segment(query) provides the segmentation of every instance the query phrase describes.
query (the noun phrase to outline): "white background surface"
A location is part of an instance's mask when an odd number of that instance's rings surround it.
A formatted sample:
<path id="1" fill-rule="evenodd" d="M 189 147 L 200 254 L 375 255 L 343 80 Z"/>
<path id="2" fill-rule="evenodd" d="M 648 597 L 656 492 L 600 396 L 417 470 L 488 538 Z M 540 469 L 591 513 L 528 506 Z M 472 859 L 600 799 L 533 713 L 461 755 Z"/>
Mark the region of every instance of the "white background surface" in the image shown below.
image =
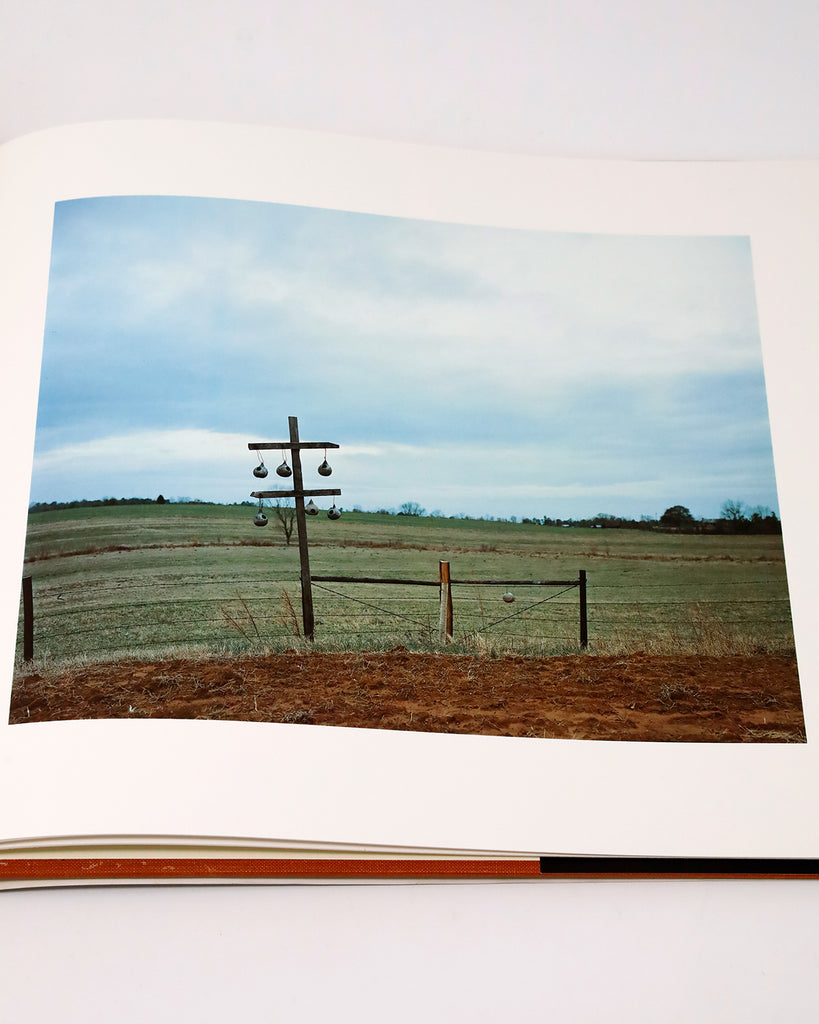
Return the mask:
<path id="1" fill-rule="evenodd" d="M 813 812 L 819 781 L 818 744 L 660 744 L 488 737 L 231 722 L 117 720 L 34 724 L 24 729 L 0 724 L 3 778 L 27 780 L 0 793 L 0 818 L 4 838 L 75 835 L 212 835 L 447 848 L 639 855 L 810 856 L 819 851 L 819 819 Z M 819 723 L 819 606 L 814 582 L 819 571 L 812 477 L 804 472 L 803 440 L 815 431 L 816 340 L 819 336 L 817 162 L 729 163 L 559 160 L 242 125 L 155 120 L 102 122 L 40 132 L 9 144 L 2 152 L 0 277 L 10 285 L 0 321 L 0 334 L 13 341 L 14 360 L 0 380 L 0 436 L 16 438 L 2 462 L 7 492 L 0 570 L 8 582 L 20 578 L 54 201 L 80 195 L 219 195 L 555 230 L 749 235 L 752 251 L 779 491 L 808 737 Z M 12 664 L 19 589 L 0 587 L 0 663 Z M 10 673 L 0 681 L 0 706 L 10 698 Z"/>
<path id="2" fill-rule="evenodd" d="M 4 2 L 0 35 L 0 142 L 39 127 L 111 117 L 171 117 L 248 121 L 405 140 L 566 156 L 666 159 L 819 157 L 819 8 L 812 2 L 610 2 L 402 2 L 292 3 L 212 0 L 194 3 Z M 815 1020 L 819 1003 L 816 980 L 819 883 L 759 882 L 511 884 L 507 885 L 50 890 L 0 893 L 0 955 L 5 1019 L 22 1021 L 309 1020 L 613 1020 L 632 1021 Z"/>

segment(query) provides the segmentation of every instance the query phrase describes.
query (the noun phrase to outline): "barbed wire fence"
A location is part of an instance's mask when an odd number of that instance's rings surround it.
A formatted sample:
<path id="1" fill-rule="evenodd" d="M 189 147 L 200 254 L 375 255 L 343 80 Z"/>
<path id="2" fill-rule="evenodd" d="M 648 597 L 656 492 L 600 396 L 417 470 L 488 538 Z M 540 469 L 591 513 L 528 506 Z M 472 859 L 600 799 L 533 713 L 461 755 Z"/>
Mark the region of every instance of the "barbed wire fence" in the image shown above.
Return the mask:
<path id="1" fill-rule="evenodd" d="M 173 648 L 233 651 L 239 648 L 281 648 L 303 639 L 300 620 L 294 609 L 300 601 L 299 580 L 290 573 L 237 577 L 185 576 L 138 582 L 129 579 L 38 582 L 35 594 L 30 576 L 24 581 L 18 635 L 18 655 L 24 659 L 149 653 Z M 545 654 L 582 649 L 584 637 L 577 593 L 583 576 L 573 581 L 449 580 L 449 595 L 454 611 L 441 634 L 445 595 L 441 580 L 408 580 L 400 578 L 315 577 L 317 639 L 327 647 L 414 645 L 440 648 L 450 639 L 458 648 L 497 649 Z M 726 652 L 734 647 L 787 648 L 793 644 L 790 604 L 778 581 L 756 577 L 713 583 L 680 580 L 674 583 L 624 582 L 620 574 L 596 573 L 589 587 L 586 641 L 594 652 L 621 647 Z M 546 585 L 554 591 L 543 596 Z"/>

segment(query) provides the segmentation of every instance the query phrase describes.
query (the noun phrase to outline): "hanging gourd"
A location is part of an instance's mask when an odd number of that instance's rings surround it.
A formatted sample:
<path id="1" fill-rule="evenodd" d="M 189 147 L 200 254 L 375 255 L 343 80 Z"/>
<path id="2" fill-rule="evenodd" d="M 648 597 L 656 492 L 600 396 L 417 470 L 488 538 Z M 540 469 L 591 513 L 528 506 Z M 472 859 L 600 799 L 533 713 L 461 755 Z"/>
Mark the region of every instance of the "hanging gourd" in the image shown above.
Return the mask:
<path id="1" fill-rule="evenodd" d="M 253 468 L 253 473 L 254 477 L 261 478 L 265 478 L 268 474 L 268 469 L 262 462 L 261 464 Z"/>
<path id="2" fill-rule="evenodd" d="M 337 520 L 341 517 L 341 513 L 338 509 L 335 504 L 327 511 L 327 517 L 331 520 Z"/>
<path id="3" fill-rule="evenodd" d="M 309 515 L 318 515 L 320 511 L 311 498 L 305 507 L 305 512 Z"/>
<path id="4" fill-rule="evenodd" d="M 280 465 L 276 469 L 276 473 L 281 477 L 290 477 L 292 474 L 292 469 L 288 464 L 285 457 Z"/>
<path id="5" fill-rule="evenodd" d="M 319 475 L 325 477 L 329 477 L 332 473 L 332 469 L 325 457 L 323 462 L 319 465 L 318 470 Z"/>
<path id="6" fill-rule="evenodd" d="M 259 499 L 259 510 L 257 514 L 254 519 L 254 525 L 260 527 L 265 527 L 268 523 L 268 518 L 262 510 L 262 501 L 263 500 Z"/>

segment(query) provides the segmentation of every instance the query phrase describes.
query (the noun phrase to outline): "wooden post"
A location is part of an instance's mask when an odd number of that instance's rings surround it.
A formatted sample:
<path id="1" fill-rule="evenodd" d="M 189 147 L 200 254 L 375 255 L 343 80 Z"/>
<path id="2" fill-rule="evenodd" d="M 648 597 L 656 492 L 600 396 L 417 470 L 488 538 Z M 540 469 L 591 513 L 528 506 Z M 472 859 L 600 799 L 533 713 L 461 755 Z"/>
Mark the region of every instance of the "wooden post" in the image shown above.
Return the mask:
<path id="1" fill-rule="evenodd" d="M 28 661 L 33 658 L 33 602 L 32 577 L 27 576 L 22 578 L 23 614 L 23 660 Z"/>
<path id="2" fill-rule="evenodd" d="M 336 488 L 304 489 L 300 453 L 301 449 L 337 449 L 340 445 L 330 442 L 300 442 L 297 417 L 288 417 L 290 442 L 249 442 L 248 448 L 255 451 L 272 450 L 291 451 L 294 490 L 252 491 L 250 496 L 258 499 L 294 497 L 295 501 L 297 531 L 300 561 L 300 573 L 302 596 L 303 630 L 305 638 L 314 640 L 314 619 L 312 593 L 312 583 L 309 565 L 307 530 L 304 498 L 312 496 L 336 496 L 342 493 Z"/>
<path id="3" fill-rule="evenodd" d="M 300 571 L 304 637 L 310 641 L 314 640 L 314 616 L 309 561 L 305 506 L 303 493 L 303 479 L 300 455 L 297 417 L 288 416 L 294 486 L 297 529 L 300 563 Z"/>
<path id="4" fill-rule="evenodd" d="M 585 570 L 579 570 L 579 592 L 580 614 L 580 646 L 584 649 L 588 647 L 587 597 L 587 582 Z"/>
<path id="5" fill-rule="evenodd" d="M 450 575 L 450 565 L 448 561 L 439 561 L 440 604 L 439 625 L 439 641 L 442 645 L 453 641 L 453 610 Z"/>

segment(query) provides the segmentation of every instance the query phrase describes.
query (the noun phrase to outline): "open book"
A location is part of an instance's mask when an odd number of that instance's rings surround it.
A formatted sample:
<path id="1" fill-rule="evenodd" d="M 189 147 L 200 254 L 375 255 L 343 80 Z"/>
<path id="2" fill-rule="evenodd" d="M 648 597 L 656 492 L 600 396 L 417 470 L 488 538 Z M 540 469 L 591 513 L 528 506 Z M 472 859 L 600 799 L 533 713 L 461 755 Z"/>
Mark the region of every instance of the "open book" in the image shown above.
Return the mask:
<path id="1" fill-rule="evenodd" d="M 541 878 L 570 873 L 810 873 L 819 851 L 819 798 L 816 497 L 812 450 L 819 327 L 819 168 L 815 162 L 714 164 L 575 161 L 438 149 L 234 125 L 117 121 L 27 135 L 0 148 L 0 247 L 4 512 L 0 745 L 0 879 L 7 885 L 118 880 Z"/>

